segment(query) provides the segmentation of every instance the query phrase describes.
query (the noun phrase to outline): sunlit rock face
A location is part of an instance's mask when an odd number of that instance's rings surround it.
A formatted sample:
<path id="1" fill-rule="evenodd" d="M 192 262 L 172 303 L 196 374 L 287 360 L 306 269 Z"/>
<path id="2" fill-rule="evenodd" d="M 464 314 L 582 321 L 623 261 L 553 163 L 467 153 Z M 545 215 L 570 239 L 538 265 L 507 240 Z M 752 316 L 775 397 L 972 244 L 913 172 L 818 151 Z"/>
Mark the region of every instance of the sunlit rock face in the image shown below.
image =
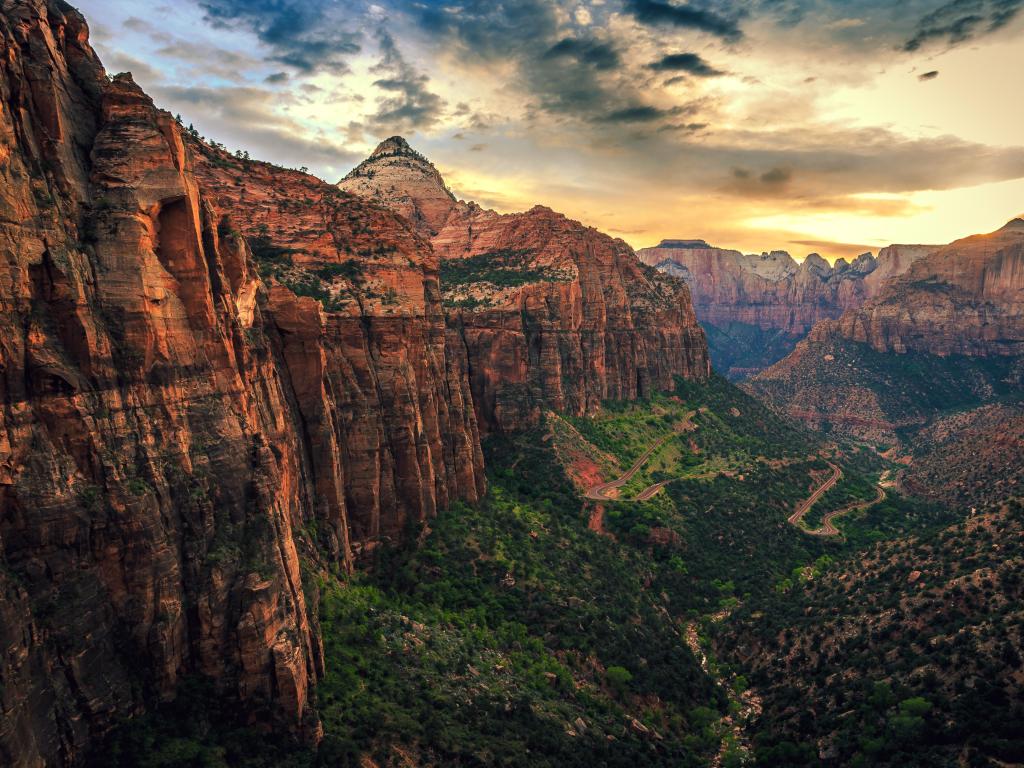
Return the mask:
<path id="1" fill-rule="evenodd" d="M 310 688 L 323 672 L 320 634 L 301 579 L 300 560 L 349 569 L 360 554 L 456 499 L 477 500 L 485 488 L 464 343 L 444 326 L 436 255 L 403 217 L 303 174 L 237 158 L 203 144 L 155 106 L 127 74 L 109 80 L 91 48 L 83 17 L 59 0 L 29 0 L 4 6 L 0 18 L 5 64 L 0 70 L 0 249 L 7 267 L 0 277 L 0 709 L 0 765 L 72 765 L 114 724 L 154 700 L 171 698 L 184 677 L 203 675 L 260 723 L 316 739 L 319 727 L 308 705 Z"/>
<path id="2" fill-rule="evenodd" d="M 864 281 L 876 268 L 876 261 L 871 254 L 863 254 L 851 264 L 840 258 L 833 267 L 817 254 L 811 254 L 798 264 L 786 251 L 767 252 L 757 255 L 708 246 L 704 241 L 676 241 L 668 240 L 655 247 L 642 249 L 637 254 L 643 262 L 671 274 L 677 274 L 687 280 L 700 321 L 722 326 L 732 322 L 743 322 L 766 329 L 775 329 L 795 334 L 805 333 L 820 319 L 839 316 L 844 309 L 861 304 L 865 297 Z"/>
<path id="3" fill-rule="evenodd" d="M 817 327 L 812 335 L 819 339 L 834 335 L 868 344 L 877 351 L 914 351 L 940 355 L 960 354 L 973 356 L 1018 355 L 1024 353 L 1024 219 L 1014 219 L 996 232 L 964 238 L 936 250 L 914 262 L 903 275 L 886 283 L 872 300 L 858 310 L 844 314 L 838 321 Z"/>
<path id="4" fill-rule="evenodd" d="M 441 260 L 441 287 L 449 331 L 464 345 L 478 420 L 484 431 L 513 431 L 536 424 L 545 406 L 580 415 L 599 406 L 603 399 L 633 399 L 672 387 L 673 376 L 701 379 L 709 374 L 707 347 L 685 284 L 642 265 L 628 245 L 541 206 L 519 214 L 501 215 L 472 203 L 453 202 L 433 167 L 398 138 L 388 139 L 339 186 L 372 198 L 420 223 Z"/>
<path id="5" fill-rule="evenodd" d="M 864 278 L 866 296 L 870 298 L 878 294 L 885 283 L 890 279 L 906 272 L 915 261 L 941 247 L 940 245 L 891 245 L 879 251 L 876 261 L 876 268 Z"/>

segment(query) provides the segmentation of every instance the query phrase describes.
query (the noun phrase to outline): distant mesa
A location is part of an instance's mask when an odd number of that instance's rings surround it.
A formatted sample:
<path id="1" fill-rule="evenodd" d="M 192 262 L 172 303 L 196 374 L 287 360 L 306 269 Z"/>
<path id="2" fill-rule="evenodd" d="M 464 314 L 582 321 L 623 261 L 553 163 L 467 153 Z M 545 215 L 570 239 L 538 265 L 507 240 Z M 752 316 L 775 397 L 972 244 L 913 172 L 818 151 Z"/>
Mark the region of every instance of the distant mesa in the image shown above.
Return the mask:
<path id="1" fill-rule="evenodd" d="M 709 249 L 713 247 L 702 239 L 664 239 L 655 247 L 662 249 Z"/>

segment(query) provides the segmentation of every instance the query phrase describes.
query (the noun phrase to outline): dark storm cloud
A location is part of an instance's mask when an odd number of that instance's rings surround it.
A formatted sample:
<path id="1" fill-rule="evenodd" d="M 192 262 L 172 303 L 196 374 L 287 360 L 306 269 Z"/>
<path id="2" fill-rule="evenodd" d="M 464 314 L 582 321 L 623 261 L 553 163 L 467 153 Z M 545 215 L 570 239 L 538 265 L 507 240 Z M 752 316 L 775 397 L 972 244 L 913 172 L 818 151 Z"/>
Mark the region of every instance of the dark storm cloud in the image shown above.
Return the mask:
<path id="1" fill-rule="evenodd" d="M 625 0 L 624 9 L 642 23 L 650 25 L 663 25 L 702 31 L 729 41 L 735 41 L 743 37 L 736 18 L 730 18 L 704 8 L 686 4 L 675 4 L 658 0 Z"/>
<path id="2" fill-rule="evenodd" d="M 446 105 L 442 98 L 428 89 L 429 77 L 418 72 L 404 58 L 391 35 L 382 30 L 377 34 L 383 58 L 371 71 L 387 75 L 375 81 L 373 85 L 391 94 L 377 101 L 378 111 L 370 118 L 371 126 L 384 133 L 393 133 L 428 128 L 438 122 Z"/>
<path id="3" fill-rule="evenodd" d="M 1011 22 L 1024 7 L 1024 0 L 952 0 L 922 17 L 917 24 L 913 35 L 903 43 L 903 50 L 909 52 L 916 51 L 933 42 L 944 42 L 951 46 L 959 44 L 980 36 L 998 31 Z"/>
<path id="4" fill-rule="evenodd" d="M 240 28 L 255 33 L 259 40 L 274 52 L 270 59 L 308 73 L 321 70 L 346 71 L 345 57 L 360 50 L 360 35 L 345 28 L 350 18 L 358 15 L 358 8 L 347 3 L 328 0 L 201 0 L 200 5 L 207 14 L 207 19 L 216 25 L 231 28 Z"/>
<path id="5" fill-rule="evenodd" d="M 648 65 L 649 69 L 665 72 L 685 72 L 700 77 L 718 76 L 724 73 L 707 63 L 699 54 L 687 52 L 685 53 L 669 54 L 664 56 L 659 60 Z"/>
<path id="6" fill-rule="evenodd" d="M 645 79 L 631 76 L 624 54 L 629 41 L 583 31 L 569 34 L 561 22 L 556 4 L 539 0 L 507 0 L 498 4 L 487 0 L 467 0 L 463 2 L 420 6 L 408 16 L 433 47 L 457 58 L 467 67 L 476 68 L 485 63 L 511 64 L 513 74 L 507 85 L 524 94 L 528 122 L 548 117 L 558 121 L 578 120 L 600 128 L 604 139 L 615 140 L 616 126 L 643 123 L 657 129 L 657 122 L 680 114 L 679 110 L 663 106 L 648 106 Z"/>
<path id="7" fill-rule="evenodd" d="M 542 0 L 509 0 L 500 4 L 489 0 L 469 0 L 444 5 L 432 3 L 415 6 L 414 18 L 419 28 L 437 41 L 452 45 L 464 56 L 487 60 L 521 57 L 525 54 L 538 55 L 556 42 L 555 35 L 558 26 L 553 4 Z"/>
<path id="8" fill-rule="evenodd" d="M 570 58 L 600 70 L 614 69 L 620 66 L 621 62 L 618 52 L 612 45 L 589 38 L 564 38 L 547 50 L 544 55 L 544 59 Z"/>

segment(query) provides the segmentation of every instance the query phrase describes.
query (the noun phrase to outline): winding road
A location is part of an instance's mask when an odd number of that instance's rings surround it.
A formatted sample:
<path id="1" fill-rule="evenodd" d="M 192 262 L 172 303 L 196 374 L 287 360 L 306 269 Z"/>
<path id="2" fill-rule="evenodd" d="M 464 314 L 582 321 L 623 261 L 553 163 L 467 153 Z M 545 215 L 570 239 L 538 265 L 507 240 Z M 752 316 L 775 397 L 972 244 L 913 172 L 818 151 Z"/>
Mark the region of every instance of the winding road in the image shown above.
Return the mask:
<path id="1" fill-rule="evenodd" d="M 823 536 L 831 536 L 838 535 L 842 532 L 833 525 L 832 520 L 861 508 L 865 509 L 883 501 L 887 495 L 881 486 L 876 486 L 876 496 L 873 500 L 867 501 L 856 502 L 845 507 L 830 512 L 825 515 L 822 520 L 822 526 L 817 529 L 807 531 L 810 535 Z"/>
<path id="2" fill-rule="evenodd" d="M 645 501 L 651 498 L 667 484 L 678 478 L 660 481 L 640 491 L 633 499 L 619 499 L 613 496 L 609 496 L 609 491 L 618 489 L 630 481 L 657 450 L 673 437 L 695 427 L 691 421 L 694 411 L 687 413 L 684 419 L 671 434 L 666 435 L 654 442 L 637 460 L 630 468 L 616 479 L 593 486 L 585 491 L 585 498 L 598 501 L 630 501 L 634 502 Z M 705 476 L 698 476 L 690 479 L 699 479 Z M 715 473 L 707 473 L 708 476 Z"/>
<path id="3" fill-rule="evenodd" d="M 841 469 L 835 464 L 828 462 L 833 474 L 806 499 L 800 504 L 787 520 L 791 524 L 798 527 L 802 519 L 818 499 L 834 486 L 842 476 Z"/>
<path id="4" fill-rule="evenodd" d="M 833 524 L 833 520 L 861 508 L 867 508 L 884 500 L 886 496 L 884 489 L 880 486 L 876 486 L 876 496 L 873 500 L 855 502 L 839 509 L 828 512 L 823 516 L 821 527 L 814 529 L 803 528 L 800 524 L 804 517 L 818 500 L 842 478 L 842 470 L 831 462 L 827 462 L 832 470 L 831 476 L 797 507 L 787 520 L 791 524 L 808 534 L 816 536 L 837 536 L 842 532 Z"/>
<path id="5" fill-rule="evenodd" d="M 641 492 L 631 499 L 619 499 L 608 495 L 609 490 L 620 488 L 632 479 L 635 474 L 641 469 L 660 447 L 677 435 L 696 428 L 692 421 L 694 411 L 690 411 L 683 420 L 676 428 L 674 432 L 652 442 L 650 446 L 630 468 L 613 480 L 606 482 L 601 482 L 588 488 L 584 494 L 585 498 L 598 502 L 645 502 L 671 482 L 678 480 L 705 480 L 720 474 L 717 472 L 706 472 L 702 474 L 685 477 L 673 477 L 647 486 Z"/>

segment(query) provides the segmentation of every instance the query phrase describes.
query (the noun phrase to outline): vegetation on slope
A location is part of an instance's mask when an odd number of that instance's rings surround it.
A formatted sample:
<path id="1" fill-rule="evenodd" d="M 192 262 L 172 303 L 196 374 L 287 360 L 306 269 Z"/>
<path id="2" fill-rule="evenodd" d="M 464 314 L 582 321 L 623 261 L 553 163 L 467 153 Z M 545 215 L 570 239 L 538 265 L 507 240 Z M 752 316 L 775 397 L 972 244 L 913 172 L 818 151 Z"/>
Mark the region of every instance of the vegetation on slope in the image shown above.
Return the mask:
<path id="1" fill-rule="evenodd" d="M 843 340 L 831 340 L 826 344 L 820 344 L 801 350 L 745 384 L 746 388 L 781 411 L 789 411 L 814 420 L 822 431 L 858 435 L 881 442 L 911 437 L 920 427 L 938 415 L 970 409 L 987 403 L 1020 398 L 1021 364 L 1019 359 L 1002 356 L 984 358 L 953 355 L 943 357 L 913 352 L 898 354 L 877 352 L 865 344 Z"/>
<path id="2" fill-rule="evenodd" d="M 440 283 L 443 289 L 443 302 L 445 306 L 471 308 L 490 305 L 487 297 L 474 296 L 471 291 L 491 291 L 542 282 L 564 282 L 572 279 L 573 275 L 567 270 L 534 263 L 534 252 L 529 249 L 513 249 L 505 248 L 462 258 L 442 259 L 440 267 Z"/>
<path id="3" fill-rule="evenodd" d="M 529 766 L 706 765 L 717 753 L 726 765 L 742 765 L 746 747 L 742 724 L 750 717 L 748 681 L 761 662 L 710 648 L 709 637 L 724 637 L 730 611 L 748 618 L 767 608 L 796 612 L 808 588 L 827 577 L 846 557 L 879 540 L 946 521 L 941 508 L 893 497 L 842 520 L 845 537 L 812 537 L 785 522 L 793 507 L 817 485 L 811 471 L 827 471 L 826 454 L 855 483 L 870 485 L 887 462 L 871 451 L 830 444 L 786 422 L 720 377 L 704 384 L 680 382 L 674 394 L 639 403 L 613 403 L 597 417 L 570 420 L 551 414 L 549 424 L 519 437 L 490 437 L 487 447 L 491 492 L 478 508 L 459 505 L 431 520 L 429 530 L 411 531 L 405 549 L 382 549 L 371 571 L 343 580 L 308 563 L 305 570 L 307 595 L 319 597 L 326 670 L 314 700 L 325 737 L 316 751 L 248 732 L 203 691 L 126 725 L 102 752 L 105 765 L 295 767 L 416 764 Z M 651 443 L 668 436 L 663 449 L 652 456 L 643 482 L 682 476 L 648 501 L 605 501 L 603 525 L 593 526 L 594 505 L 571 483 L 556 456 L 590 462 L 600 475 L 629 466 Z M 782 738 L 755 744 L 759 750 L 787 749 Z M 771 727 L 790 733 L 782 718 Z"/>
<path id="4" fill-rule="evenodd" d="M 765 330 L 756 325 L 732 321 L 725 326 L 702 322 L 707 337 L 709 353 L 715 370 L 720 371 L 730 380 L 739 381 L 770 366 L 783 358 L 793 350 L 801 337 L 778 329 Z"/>
<path id="5" fill-rule="evenodd" d="M 1013 501 L 989 513 L 976 515 L 941 531 L 877 544 L 864 555 L 835 565 L 815 579 L 798 584 L 790 592 L 738 610 L 731 624 L 721 628 L 715 641 L 722 654 L 741 667 L 763 696 L 765 712 L 756 725 L 757 764 L 771 766 L 834 764 L 864 766 L 934 766 L 1016 764 L 1024 761 L 1024 689 L 1024 670 L 1021 659 L 1024 585 L 1024 507 Z"/>

